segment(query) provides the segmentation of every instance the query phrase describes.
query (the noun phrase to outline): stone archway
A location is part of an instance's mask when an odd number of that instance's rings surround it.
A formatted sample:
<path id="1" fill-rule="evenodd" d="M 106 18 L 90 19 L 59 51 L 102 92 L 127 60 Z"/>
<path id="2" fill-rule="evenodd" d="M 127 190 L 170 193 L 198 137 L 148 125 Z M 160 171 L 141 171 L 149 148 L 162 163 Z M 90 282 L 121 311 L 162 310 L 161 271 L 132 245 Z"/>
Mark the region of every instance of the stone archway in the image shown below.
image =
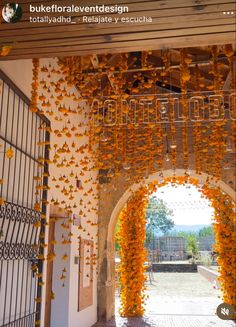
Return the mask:
<path id="1" fill-rule="evenodd" d="M 114 241 L 115 229 L 119 214 L 129 198 L 132 192 L 138 189 L 143 184 L 148 184 L 154 181 L 158 181 L 166 177 L 173 176 L 173 170 L 163 170 L 163 176 L 160 176 L 159 172 L 151 175 L 146 179 L 139 183 L 134 184 L 124 191 L 123 193 L 119 192 L 117 197 L 112 199 L 113 198 L 106 197 L 106 213 L 110 213 L 110 217 L 103 221 L 100 221 L 99 236 L 99 260 L 98 283 L 98 318 L 100 321 L 109 320 L 114 316 L 115 304 L 115 243 Z M 220 187 L 220 189 L 231 197 L 235 202 L 236 193 L 231 187 L 222 180 L 216 181 L 212 178 L 210 185 Z M 191 177 L 198 179 L 200 183 L 204 184 L 210 175 L 203 173 L 199 176 L 195 171 L 191 171 Z M 174 172 L 176 177 L 184 176 L 186 171 L 182 169 L 178 169 Z M 100 209 L 100 214 L 105 214 L 103 206 Z"/>

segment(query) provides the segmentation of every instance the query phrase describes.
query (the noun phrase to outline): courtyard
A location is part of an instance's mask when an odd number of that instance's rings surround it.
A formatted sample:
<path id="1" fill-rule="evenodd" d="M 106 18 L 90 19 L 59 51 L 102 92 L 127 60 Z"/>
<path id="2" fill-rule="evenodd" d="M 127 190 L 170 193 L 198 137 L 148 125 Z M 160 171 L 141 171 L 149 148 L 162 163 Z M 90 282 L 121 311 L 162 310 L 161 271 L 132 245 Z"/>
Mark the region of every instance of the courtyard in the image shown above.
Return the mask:
<path id="1" fill-rule="evenodd" d="M 154 277 L 154 282 L 147 281 L 147 293 L 149 297 L 146 303 L 146 312 L 144 318 L 121 318 L 118 312 L 118 308 L 120 304 L 119 291 L 116 291 L 116 318 L 106 324 L 96 324 L 97 327 L 103 326 L 112 327 L 116 326 L 119 327 L 167 327 L 234 327 L 235 323 L 231 321 L 223 321 L 217 317 L 215 313 L 217 306 L 221 303 L 220 296 L 220 290 L 216 288 L 198 273 L 153 273 Z"/>

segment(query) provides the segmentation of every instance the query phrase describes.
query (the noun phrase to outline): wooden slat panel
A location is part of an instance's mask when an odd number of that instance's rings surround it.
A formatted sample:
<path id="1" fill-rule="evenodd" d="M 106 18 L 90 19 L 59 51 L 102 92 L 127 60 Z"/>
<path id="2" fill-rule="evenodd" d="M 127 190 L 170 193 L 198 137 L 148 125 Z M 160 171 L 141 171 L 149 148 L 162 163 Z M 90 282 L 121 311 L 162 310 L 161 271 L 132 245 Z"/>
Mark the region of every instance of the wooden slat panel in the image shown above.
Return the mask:
<path id="1" fill-rule="evenodd" d="M 45 0 L 41 1 L 37 0 L 31 1 L 18 0 L 17 3 L 19 3 L 24 10 L 27 10 L 31 4 L 35 6 L 43 5 L 48 6 L 55 4 L 59 6 L 68 6 L 74 4 L 81 7 L 86 6 L 98 6 L 105 5 L 112 6 L 116 5 L 123 6 L 128 6 L 130 12 L 134 9 L 142 11 L 148 9 L 146 8 L 151 6 L 156 8 L 154 9 L 179 8 L 193 6 L 198 7 L 200 11 L 203 6 L 210 4 L 220 4 L 230 2 L 230 0 L 202 0 L 198 1 L 182 0 L 118 0 L 114 2 L 114 0 L 107 0 L 101 1 L 91 0 L 89 1 L 85 0 L 81 0 L 78 2 L 74 2 L 63 0 L 57 0 L 56 2 L 51 0 Z M 4 0 L 6 1 L 2 1 L 1 5 L 8 3 L 8 0 Z"/>
<path id="2" fill-rule="evenodd" d="M 75 38 L 67 38 L 60 40 L 45 40 L 44 42 L 30 41 L 20 43 L 16 44 L 15 49 L 16 53 L 21 53 L 21 49 L 27 50 L 28 49 L 37 48 L 37 51 L 41 51 L 44 52 L 44 47 L 51 47 L 55 51 L 60 51 L 60 46 L 70 46 L 71 50 L 74 47 L 80 46 L 81 50 L 87 48 L 92 48 L 94 44 L 101 45 L 105 48 L 113 47 L 119 42 L 138 40 L 158 39 L 186 35 L 199 35 L 208 33 L 225 32 L 233 32 L 235 28 L 235 24 L 231 24 L 227 25 L 217 26 L 198 27 L 183 29 L 178 29 L 159 31 L 127 33 L 119 34 L 114 34 L 96 36 Z"/>
<path id="3" fill-rule="evenodd" d="M 129 33 L 135 32 L 154 31 L 172 30 L 188 28 L 198 28 L 210 26 L 222 26 L 231 25 L 235 23 L 235 18 L 211 19 L 207 18 L 209 19 L 193 21 L 189 20 L 173 22 L 169 22 L 153 24 L 137 25 L 130 25 L 129 29 Z M 0 32 L 0 38 L 4 37 L 7 32 L 8 38 L 8 42 L 18 42 L 35 41 L 56 40 L 61 39 L 61 33 L 65 31 L 62 27 L 58 26 L 53 29 L 52 33 L 47 33 L 47 29 L 42 33 L 40 33 L 40 29 L 37 29 L 37 34 L 31 30 L 32 34 L 25 34 L 21 31 L 17 31 L 13 35 L 12 31 L 6 31 Z M 75 37 L 85 37 L 87 38 L 91 36 L 102 35 L 106 35 L 122 33 L 127 33 L 127 26 L 119 24 L 111 29 L 107 28 L 100 28 L 100 25 L 97 29 L 92 29 L 84 28 L 84 24 L 80 24 L 79 26 L 72 26 L 68 34 L 64 33 L 63 41 Z"/>
<path id="4" fill-rule="evenodd" d="M 233 11 L 235 8 L 235 3 L 231 1 L 232 2 L 218 5 L 209 5 L 205 6 L 204 10 L 197 11 L 194 6 L 186 8 L 177 8 L 170 10 L 153 10 L 145 11 L 145 15 L 154 19 L 169 18 L 169 21 L 176 21 L 176 16 L 183 21 L 184 20 L 189 19 L 193 20 L 200 19 L 205 13 L 205 16 L 208 12 L 211 16 L 212 13 L 218 13 L 218 18 L 233 17 L 223 15 L 223 11 Z M 28 21 L 29 15 L 26 22 L 22 21 L 15 24 L 9 24 L 5 23 L 1 24 L 1 31 L 5 30 L 8 31 L 13 30 L 18 31 L 22 28 L 27 28 L 28 31 L 35 28 L 39 28 L 42 26 L 47 26 L 49 32 L 55 25 L 53 24 L 49 25 L 48 23 L 43 24 L 41 23 L 37 23 L 35 24 Z M 139 17 L 144 15 L 143 11 L 141 12 L 137 11 L 133 13 L 123 14 L 122 17 L 135 17 Z M 115 24 L 105 24 L 112 30 Z M 92 25 L 99 27 L 98 24 L 82 24 L 89 27 L 88 28 Z M 120 17 L 122 16 L 113 14 L 108 16 L 115 17 Z M 186 15 L 197 15 L 194 17 L 186 17 Z M 95 15 L 91 15 L 87 14 L 86 16 L 97 16 Z M 71 24 L 67 24 L 68 28 L 70 28 Z M 55 17 L 61 15 L 54 14 Z M 102 17 L 105 15 L 98 15 Z M 35 16 L 32 13 L 31 16 Z M 86 15 L 80 15 L 81 17 Z M 130 27 L 127 25 L 127 29 Z M 46 15 L 50 16 L 49 14 Z"/>
<path id="5" fill-rule="evenodd" d="M 94 44 L 94 48 L 86 49 L 81 49 L 81 46 L 77 46 L 76 49 L 70 47 L 67 48 L 62 46 L 61 51 L 53 52 L 49 52 L 50 49 L 45 48 L 45 52 L 40 53 L 35 49 L 28 53 L 23 51 L 21 54 L 15 54 L 14 50 L 6 57 L 0 57 L 1 60 L 7 60 L 23 58 L 27 59 L 32 58 L 36 58 L 60 56 L 87 55 L 92 54 L 115 53 L 150 50 L 169 48 L 178 48 L 191 46 L 192 47 L 213 45 L 229 43 L 235 43 L 235 32 L 228 32 L 230 33 L 207 34 L 203 35 L 187 36 L 168 38 L 153 40 L 143 40 L 132 42 L 128 42 L 122 43 L 118 46 L 112 48 L 108 46 L 106 48 L 103 46 L 99 47 Z"/>
<path id="6" fill-rule="evenodd" d="M 114 13 L 107 14 L 89 13 L 66 13 L 68 12 L 62 13 L 36 13 L 24 12 L 22 17 L 21 22 L 29 22 L 29 18 L 34 16 L 39 17 L 49 16 L 50 17 L 55 17 L 60 16 L 69 17 L 71 16 L 81 18 L 84 16 L 98 16 L 102 17 L 109 16 L 113 18 L 130 17 L 138 17 L 142 16 L 157 17 L 173 17 L 180 16 L 184 17 L 186 15 L 200 15 L 204 13 L 217 12 L 221 12 L 223 18 L 223 11 L 235 11 L 235 2 L 231 1 L 227 1 L 226 3 L 216 4 L 211 4 L 204 6 L 204 8 L 198 11 L 197 6 L 180 7 L 176 7 L 165 9 L 159 9 L 154 6 L 145 7 L 145 9 L 139 10 L 135 7 L 127 13 L 124 13 L 121 15 Z M 13 24 L 4 23 L 3 26 L 6 25 L 8 29 L 11 28 L 16 28 L 20 27 L 21 23 Z M 33 25 L 31 22 L 30 26 Z M 50 24 L 48 27 L 50 28 Z"/>
<path id="7" fill-rule="evenodd" d="M 24 21 L 14 24 L 9 24 L 5 23 L 0 25 L 0 44 L 14 44 L 11 53 L 5 58 L 0 56 L 0 60 L 39 57 L 44 57 L 92 54 L 107 52 L 115 53 L 129 51 L 148 50 L 146 49 L 154 50 L 169 47 L 173 48 L 178 47 L 188 47 L 192 41 L 191 46 L 230 43 L 234 42 L 235 25 L 234 24 L 235 15 L 223 15 L 223 11 L 235 11 L 235 2 L 227 0 L 203 0 L 199 1 L 181 0 L 144 1 L 126 0 L 119 0 L 115 3 L 129 6 L 129 13 L 122 15 L 122 17 L 139 17 L 144 15 L 153 18 L 153 22 L 149 24 L 126 24 L 122 23 L 114 24 L 110 24 L 80 23 L 64 25 L 30 23 L 29 21 Z M 30 1 L 18 1 L 25 10 L 24 17 L 27 20 L 32 13 L 27 12 Z M 57 5 L 66 5 L 71 4 L 71 2 L 59 0 Z M 104 4 L 114 5 L 114 1 L 110 0 L 105 0 Z M 81 6 L 88 5 L 87 1 L 83 0 L 77 5 Z M 95 1 L 90 1 L 88 6 L 95 5 L 100 5 Z M 50 13 L 45 15 L 52 16 L 61 16 L 61 14 Z M 121 15 L 115 14 L 107 14 L 107 16 L 117 17 L 121 17 Z M 43 1 L 44 4 L 55 4 L 55 2 L 49 1 Z M 37 5 L 42 3 L 36 1 L 32 4 Z M 84 14 L 80 13 L 76 15 L 81 18 Z M 96 16 L 95 14 L 86 14 L 86 16 Z M 34 14 L 38 17 L 38 12 Z M 67 16 L 72 15 L 68 13 Z"/>
<path id="8" fill-rule="evenodd" d="M 91 5 L 89 6 L 98 5 L 103 5 L 101 4 L 110 5 L 114 5 L 114 1 L 115 0 L 107 0 L 101 1 L 93 0 L 89 0 L 89 4 L 87 0 L 80 0 L 79 3 L 80 6 L 86 6 Z M 130 3 L 137 3 L 150 2 L 150 0 L 117 0 L 115 3 L 119 5 Z M 23 4 L 32 4 L 32 1 L 28 0 L 19 0 L 16 2 L 22 5 Z M 59 0 L 57 2 L 57 4 L 67 4 L 67 5 L 72 3 L 71 1 Z M 43 0 L 43 5 L 44 4 L 51 5 L 49 4 L 54 4 L 55 2 L 51 0 Z M 42 4 L 42 2 L 38 1 L 39 0 L 34 0 L 33 4 Z M 8 3 L 8 0 L 4 0 L 3 3 Z M 161 1 L 159 0 L 152 0 L 155 1 Z M 217 3 L 218 0 L 216 0 Z M 178 1 L 180 0 L 176 0 Z"/>
<path id="9" fill-rule="evenodd" d="M 35 35 L 35 34 L 39 35 L 39 38 L 44 35 L 49 35 L 54 33 L 59 34 L 64 37 L 70 37 L 71 33 L 75 32 L 84 34 L 89 33 L 96 35 L 107 33 L 125 32 L 130 31 L 136 31 L 137 28 L 141 30 L 150 30 L 163 29 L 163 26 L 170 26 L 173 28 L 177 28 L 182 25 L 192 27 L 196 26 L 202 22 L 202 26 L 206 26 L 205 23 L 208 22 L 212 22 L 212 25 L 221 24 L 222 20 L 227 24 L 232 22 L 230 21 L 235 20 L 235 17 L 226 17 L 222 15 L 222 12 L 213 12 L 209 13 L 205 13 L 200 15 L 194 15 L 178 16 L 178 19 L 174 19 L 173 17 L 153 17 L 153 22 L 148 24 L 133 23 L 131 24 L 117 23 L 116 25 L 106 24 L 83 24 L 85 23 L 77 24 L 54 24 L 50 26 L 41 23 L 35 24 L 31 24 L 32 28 L 27 28 L 30 23 L 19 23 L 21 28 L 13 29 L 15 30 L 4 28 L 8 26 L 7 24 L 1 25 L 0 35 L 1 39 L 4 38 L 9 40 L 26 35 Z"/>

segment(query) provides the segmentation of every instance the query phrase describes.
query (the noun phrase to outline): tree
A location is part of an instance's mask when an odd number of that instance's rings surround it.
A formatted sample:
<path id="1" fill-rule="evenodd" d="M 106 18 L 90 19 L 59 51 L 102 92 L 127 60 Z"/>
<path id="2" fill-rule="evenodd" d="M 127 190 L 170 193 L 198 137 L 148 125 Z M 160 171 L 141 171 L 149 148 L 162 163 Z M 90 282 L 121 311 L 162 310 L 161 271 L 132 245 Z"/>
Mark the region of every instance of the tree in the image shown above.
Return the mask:
<path id="1" fill-rule="evenodd" d="M 164 234 L 168 234 L 168 232 L 172 229 L 174 225 L 174 221 L 170 218 L 173 216 L 173 211 L 167 207 L 166 203 L 161 199 L 157 199 L 156 197 L 151 197 L 147 208 L 147 214 L 146 216 L 147 220 L 146 231 L 146 239 L 147 243 L 149 243 L 152 237 L 158 230 L 162 232 Z"/>
<path id="2" fill-rule="evenodd" d="M 203 228 L 199 230 L 199 237 L 211 236 L 214 235 L 213 231 L 212 226 L 206 226 L 208 227 L 203 227 Z"/>
<path id="3" fill-rule="evenodd" d="M 120 228 L 120 220 L 119 218 L 116 225 L 115 234 L 115 251 L 117 251 L 117 253 L 120 249 L 119 239 L 118 235 Z"/>
<path id="4" fill-rule="evenodd" d="M 176 236 L 183 237 L 186 239 L 187 243 L 187 251 L 190 256 L 194 259 L 197 257 L 199 251 L 198 247 L 197 236 L 197 232 L 189 232 L 179 231 Z"/>
<path id="5" fill-rule="evenodd" d="M 198 246 L 197 239 L 195 235 L 190 235 L 192 234 L 188 235 L 187 240 L 187 250 L 192 256 L 192 258 L 196 258 L 196 257 L 198 253 Z"/>

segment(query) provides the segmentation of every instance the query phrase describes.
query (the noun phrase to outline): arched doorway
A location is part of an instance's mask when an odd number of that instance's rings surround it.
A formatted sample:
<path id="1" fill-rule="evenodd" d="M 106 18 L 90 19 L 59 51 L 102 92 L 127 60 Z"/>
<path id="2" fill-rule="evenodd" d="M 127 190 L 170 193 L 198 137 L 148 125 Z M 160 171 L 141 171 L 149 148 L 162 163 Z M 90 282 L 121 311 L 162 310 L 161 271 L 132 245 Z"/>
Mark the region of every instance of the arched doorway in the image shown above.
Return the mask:
<path id="1" fill-rule="evenodd" d="M 149 184 L 155 181 L 159 181 L 165 178 L 173 176 L 173 170 L 166 170 L 162 174 L 156 173 L 150 176 L 146 179 L 139 183 L 133 185 L 123 193 L 119 199 L 114 206 L 111 214 L 109 222 L 107 226 L 103 225 L 103 234 L 106 229 L 106 242 L 105 251 L 103 252 L 100 251 L 100 260 L 103 259 L 101 268 L 99 271 L 98 298 L 99 308 L 98 306 L 99 317 L 102 321 L 102 319 L 110 320 L 114 314 L 115 304 L 115 262 L 114 258 L 115 254 L 115 241 L 114 243 L 115 228 L 119 214 L 129 198 L 132 192 L 138 190 L 141 185 L 145 184 Z M 206 180 L 210 180 L 210 186 L 219 188 L 225 193 L 230 196 L 231 199 L 235 200 L 235 193 L 233 189 L 228 185 L 224 182 L 220 180 L 218 181 L 208 175 L 204 173 L 200 175 L 196 174 L 195 171 L 191 171 L 191 177 L 196 178 L 200 184 L 205 184 Z M 181 169 L 177 169 L 175 172 L 175 176 L 178 177 L 185 176 L 185 171 Z M 101 282 L 104 282 L 103 288 L 102 286 Z"/>

